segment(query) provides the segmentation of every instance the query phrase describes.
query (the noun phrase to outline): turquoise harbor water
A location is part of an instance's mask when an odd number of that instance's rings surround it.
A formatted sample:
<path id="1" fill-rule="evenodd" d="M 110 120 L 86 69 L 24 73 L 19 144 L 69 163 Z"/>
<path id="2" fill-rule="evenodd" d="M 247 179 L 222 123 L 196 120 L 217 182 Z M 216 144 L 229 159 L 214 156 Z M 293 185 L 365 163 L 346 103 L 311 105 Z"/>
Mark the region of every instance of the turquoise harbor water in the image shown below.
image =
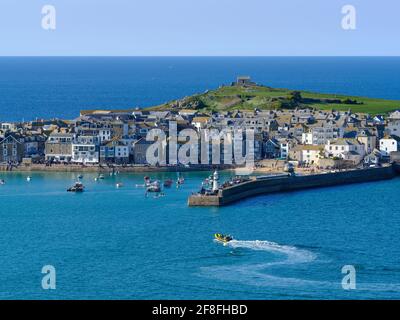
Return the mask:
<path id="1" fill-rule="evenodd" d="M 60 173 L 32 174 L 32 181 L 26 182 L 27 174 L 0 172 L 0 179 L 6 179 L 6 185 L 0 185 L 0 299 L 85 299 L 292 299 L 296 298 L 353 299 L 400 298 L 400 249 L 398 242 L 400 227 L 399 179 L 387 181 L 256 197 L 225 208 L 190 208 L 186 206 L 187 197 L 199 188 L 201 179 L 208 173 L 186 173 L 186 183 L 178 190 L 172 187 L 163 198 L 144 198 L 144 190 L 134 186 L 143 183 L 143 175 L 122 175 L 95 182 L 95 175 L 84 174 L 83 181 L 88 190 L 82 194 L 70 194 L 65 191 L 76 179 L 76 174 Z M 147 106 L 213 88 L 233 80 L 239 74 L 250 74 L 255 81 L 270 86 L 396 99 L 400 99 L 400 58 L 0 58 L 0 122 L 41 117 L 75 118 L 81 109 Z M 57 290 L 46 291 L 41 288 L 42 267 L 49 264 L 55 266 L 57 273 Z M 357 271 L 357 290 L 345 291 L 341 287 L 343 265 L 354 265 Z M 238 239 L 226 247 L 212 241 L 214 232 L 231 233 Z M 119 190 L 114 186 L 118 180 L 126 185 Z M 158 174 L 152 177 L 164 178 L 169 175 Z"/>
<path id="2" fill-rule="evenodd" d="M 189 194 L 198 189 L 200 182 L 208 173 L 185 173 L 185 185 L 178 189 L 167 189 L 163 198 L 144 197 L 144 190 L 134 186 L 143 182 L 143 175 L 135 174 L 120 175 L 95 182 L 93 174 L 84 174 L 83 181 L 88 190 L 82 194 L 71 194 L 64 191 L 77 179 L 73 173 L 35 173 L 30 182 L 26 181 L 27 173 L 0 173 L 0 178 L 7 180 L 5 185 L 0 185 L 0 298 L 67 299 L 75 298 L 122 299 L 289 299 L 297 298 L 352 299 L 400 298 L 400 249 L 398 242 L 400 219 L 400 205 L 398 194 L 400 179 L 256 197 L 228 207 L 218 208 L 190 208 L 185 204 Z M 41 268 L 48 264 L 55 266 L 57 273 L 57 290 L 44 291 L 41 287 Z M 357 290 L 346 291 L 341 288 L 341 267 L 353 264 L 357 271 Z M 214 232 L 232 233 L 237 240 L 226 246 L 213 242 Z M 153 178 L 177 177 L 173 174 L 152 174 Z M 124 188 L 116 189 L 115 182 L 124 182 Z"/>

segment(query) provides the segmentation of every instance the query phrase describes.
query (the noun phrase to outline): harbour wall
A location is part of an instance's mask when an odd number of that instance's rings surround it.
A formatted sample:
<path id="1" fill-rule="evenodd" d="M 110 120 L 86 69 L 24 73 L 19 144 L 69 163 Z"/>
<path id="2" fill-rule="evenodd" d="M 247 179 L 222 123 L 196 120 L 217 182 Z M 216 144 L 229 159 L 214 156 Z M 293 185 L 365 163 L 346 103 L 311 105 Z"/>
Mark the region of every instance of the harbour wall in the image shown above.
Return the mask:
<path id="1" fill-rule="evenodd" d="M 395 177 L 400 171 L 400 165 L 389 165 L 382 167 L 343 171 L 308 175 L 293 176 L 287 175 L 281 175 L 273 177 L 260 178 L 256 178 L 252 180 L 220 190 L 217 195 L 210 196 L 200 195 L 192 195 L 188 201 L 189 206 L 223 206 L 246 198 L 263 194 L 267 194 L 279 192 L 286 192 L 321 187 L 326 187 L 347 184 L 367 182 L 391 179 Z"/>

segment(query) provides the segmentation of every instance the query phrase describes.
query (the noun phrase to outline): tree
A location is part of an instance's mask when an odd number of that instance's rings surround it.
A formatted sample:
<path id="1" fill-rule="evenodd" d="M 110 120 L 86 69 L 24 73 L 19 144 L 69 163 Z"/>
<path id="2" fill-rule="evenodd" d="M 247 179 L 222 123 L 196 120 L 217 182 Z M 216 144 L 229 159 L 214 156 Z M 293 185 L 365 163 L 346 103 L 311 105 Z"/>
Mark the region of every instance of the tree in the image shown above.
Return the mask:
<path id="1" fill-rule="evenodd" d="M 301 92 L 299 91 L 293 91 L 289 93 L 289 97 L 288 98 L 292 103 L 296 103 L 296 104 L 301 102 L 302 100 Z"/>

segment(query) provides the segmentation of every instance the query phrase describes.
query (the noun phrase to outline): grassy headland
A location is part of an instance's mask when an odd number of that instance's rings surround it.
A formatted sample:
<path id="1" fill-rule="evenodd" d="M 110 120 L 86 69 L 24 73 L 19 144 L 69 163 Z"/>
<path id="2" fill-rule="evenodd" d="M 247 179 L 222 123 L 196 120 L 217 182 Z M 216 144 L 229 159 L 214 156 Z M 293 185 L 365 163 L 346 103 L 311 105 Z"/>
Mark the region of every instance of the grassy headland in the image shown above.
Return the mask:
<path id="1" fill-rule="evenodd" d="M 354 112 L 359 113 L 368 113 L 372 115 L 380 114 L 384 114 L 400 108 L 400 100 L 390 100 L 362 97 L 332 94 L 317 93 L 306 91 L 297 91 L 286 89 L 279 89 L 257 85 L 251 86 L 223 86 L 215 90 L 211 90 L 202 94 L 198 94 L 178 100 L 174 100 L 159 106 L 148 108 L 151 110 L 166 110 L 195 109 L 201 111 L 222 111 L 245 110 L 254 110 L 255 108 L 263 110 L 276 109 L 313 108 L 327 110 L 333 110 L 346 111 L 350 109 Z"/>

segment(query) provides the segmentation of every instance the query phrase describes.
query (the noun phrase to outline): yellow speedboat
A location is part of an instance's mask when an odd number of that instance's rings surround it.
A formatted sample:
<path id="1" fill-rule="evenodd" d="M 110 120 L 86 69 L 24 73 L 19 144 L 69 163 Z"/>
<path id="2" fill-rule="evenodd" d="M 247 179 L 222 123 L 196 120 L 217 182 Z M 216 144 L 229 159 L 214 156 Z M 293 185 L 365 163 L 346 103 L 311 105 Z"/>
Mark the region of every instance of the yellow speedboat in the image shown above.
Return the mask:
<path id="1" fill-rule="evenodd" d="M 216 233 L 214 236 L 216 240 L 221 242 L 226 243 L 231 242 L 229 241 L 233 240 L 233 237 L 229 235 L 227 235 Z"/>

